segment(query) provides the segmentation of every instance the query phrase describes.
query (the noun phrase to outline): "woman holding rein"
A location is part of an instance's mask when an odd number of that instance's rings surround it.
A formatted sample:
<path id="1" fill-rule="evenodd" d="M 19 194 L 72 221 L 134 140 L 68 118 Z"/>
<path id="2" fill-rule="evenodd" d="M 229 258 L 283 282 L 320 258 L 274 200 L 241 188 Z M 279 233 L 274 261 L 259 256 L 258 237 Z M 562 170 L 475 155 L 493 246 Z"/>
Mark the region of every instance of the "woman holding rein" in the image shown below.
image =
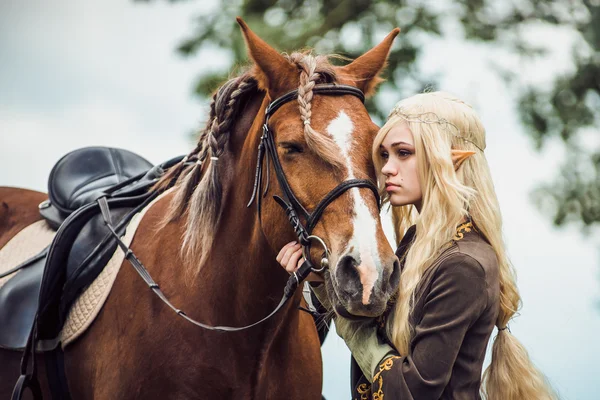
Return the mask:
<path id="1" fill-rule="evenodd" d="M 508 323 L 520 306 L 520 298 L 502 238 L 502 222 L 498 203 L 485 155 L 485 131 L 479 118 L 469 105 L 443 91 L 419 94 L 401 101 L 395 107 L 374 140 L 372 155 L 384 201 L 390 203 L 398 248 L 396 252 L 402 269 L 399 288 L 385 313 L 377 319 L 351 320 L 335 316 L 336 330 L 348 346 L 360 370 L 353 368 L 353 399 L 476 399 L 552 399 L 556 397 L 543 376 L 533 365 L 523 347 L 508 330 Z M 290 273 L 302 263 L 300 246 L 291 242 L 280 251 L 277 259 Z M 491 366 L 481 376 L 488 341 L 495 326 L 499 329 L 493 345 Z M 326 308 L 328 303 L 324 287 L 312 284 L 313 290 Z"/>

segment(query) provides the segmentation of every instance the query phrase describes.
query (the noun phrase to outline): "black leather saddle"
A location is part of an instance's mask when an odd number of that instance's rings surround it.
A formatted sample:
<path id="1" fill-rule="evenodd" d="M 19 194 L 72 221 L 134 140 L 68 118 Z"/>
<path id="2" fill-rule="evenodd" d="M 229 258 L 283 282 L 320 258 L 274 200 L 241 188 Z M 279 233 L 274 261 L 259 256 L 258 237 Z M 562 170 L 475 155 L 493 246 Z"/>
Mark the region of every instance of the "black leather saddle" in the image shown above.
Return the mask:
<path id="1" fill-rule="evenodd" d="M 133 215 L 150 203 L 159 193 L 148 191 L 168 167 L 180 161 L 181 156 L 154 167 L 143 158 L 127 150 L 103 147 L 90 147 L 73 151 L 60 159 L 51 171 L 48 186 L 49 199 L 40 205 L 40 213 L 57 232 L 50 246 L 37 256 L 18 267 L 20 271 L 0 288 L 0 348 L 24 350 L 37 312 L 37 332 L 38 350 L 53 350 L 58 344 L 58 337 L 70 306 L 84 288 L 98 276 L 118 246 L 104 225 L 96 199 L 106 196 L 117 231 L 121 236 Z"/>
<path id="2" fill-rule="evenodd" d="M 64 220 L 76 210 L 100 197 L 105 190 L 148 171 L 153 165 L 142 157 L 127 150 L 103 147 L 87 147 L 70 152 L 59 160 L 50 173 L 48 184 L 48 191 L 49 199 L 40 205 L 40 213 L 54 229 L 58 229 Z"/>

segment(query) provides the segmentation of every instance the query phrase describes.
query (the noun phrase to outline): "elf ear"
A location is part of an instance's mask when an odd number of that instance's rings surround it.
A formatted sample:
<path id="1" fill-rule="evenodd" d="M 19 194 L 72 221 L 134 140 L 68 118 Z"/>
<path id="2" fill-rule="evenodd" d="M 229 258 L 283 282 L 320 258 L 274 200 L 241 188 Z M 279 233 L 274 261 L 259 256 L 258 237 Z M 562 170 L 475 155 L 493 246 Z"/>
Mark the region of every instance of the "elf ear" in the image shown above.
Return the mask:
<path id="1" fill-rule="evenodd" d="M 455 170 L 457 170 L 466 159 L 475 154 L 475 152 L 473 151 L 461 150 L 452 149 L 451 151 L 451 155 Z"/>

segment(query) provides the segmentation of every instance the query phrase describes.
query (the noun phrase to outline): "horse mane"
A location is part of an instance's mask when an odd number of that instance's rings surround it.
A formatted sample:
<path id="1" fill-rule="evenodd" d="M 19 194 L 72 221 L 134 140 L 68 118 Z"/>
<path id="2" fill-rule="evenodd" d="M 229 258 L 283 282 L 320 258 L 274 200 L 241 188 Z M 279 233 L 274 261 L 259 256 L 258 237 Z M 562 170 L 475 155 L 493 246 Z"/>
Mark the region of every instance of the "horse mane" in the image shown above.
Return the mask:
<path id="1" fill-rule="evenodd" d="M 187 264 L 195 264 L 194 275 L 198 273 L 212 244 L 221 211 L 222 187 L 219 175 L 218 159 L 224 152 L 238 113 L 248 99 L 259 91 L 266 91 L 266 81 L 257 66 L 227 81 L 213 94 L 207 124 L 200 133 L 197 145 L 180 163 L 170 168 L 154 187 L 153 190 L 164 190 L 175 181 L 173 198 L 160 226 L 160 228 L 187 215 L 182 249 L 183 257 Z M 337 79 L 335 71 L 327 56 L 314 56 L 308 52 L 296 52 L 284 56 L 289 62 L 296 65 L 299 71 L 298 102 L 307 145 L 321 157 L 335 167 L 341 167 L 343 163 L 332 139 L 315 131 L 310 124 L 313 87 L 319 83 L 335 83 Z"/>

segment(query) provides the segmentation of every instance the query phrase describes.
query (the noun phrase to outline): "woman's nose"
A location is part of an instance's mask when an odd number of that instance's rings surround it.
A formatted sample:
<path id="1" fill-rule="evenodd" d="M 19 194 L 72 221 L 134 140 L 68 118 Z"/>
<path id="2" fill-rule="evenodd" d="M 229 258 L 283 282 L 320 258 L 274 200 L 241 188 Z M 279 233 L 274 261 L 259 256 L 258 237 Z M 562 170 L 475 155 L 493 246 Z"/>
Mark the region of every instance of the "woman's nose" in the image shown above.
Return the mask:
<path id="1" fill-rule="evenodd" d="M 381 173 L 386 176 L 392 176 L 396 175 L 397 171 L 396 170 L 391 164 L 392 163 L 388 162 L 382 167 Z"/>

